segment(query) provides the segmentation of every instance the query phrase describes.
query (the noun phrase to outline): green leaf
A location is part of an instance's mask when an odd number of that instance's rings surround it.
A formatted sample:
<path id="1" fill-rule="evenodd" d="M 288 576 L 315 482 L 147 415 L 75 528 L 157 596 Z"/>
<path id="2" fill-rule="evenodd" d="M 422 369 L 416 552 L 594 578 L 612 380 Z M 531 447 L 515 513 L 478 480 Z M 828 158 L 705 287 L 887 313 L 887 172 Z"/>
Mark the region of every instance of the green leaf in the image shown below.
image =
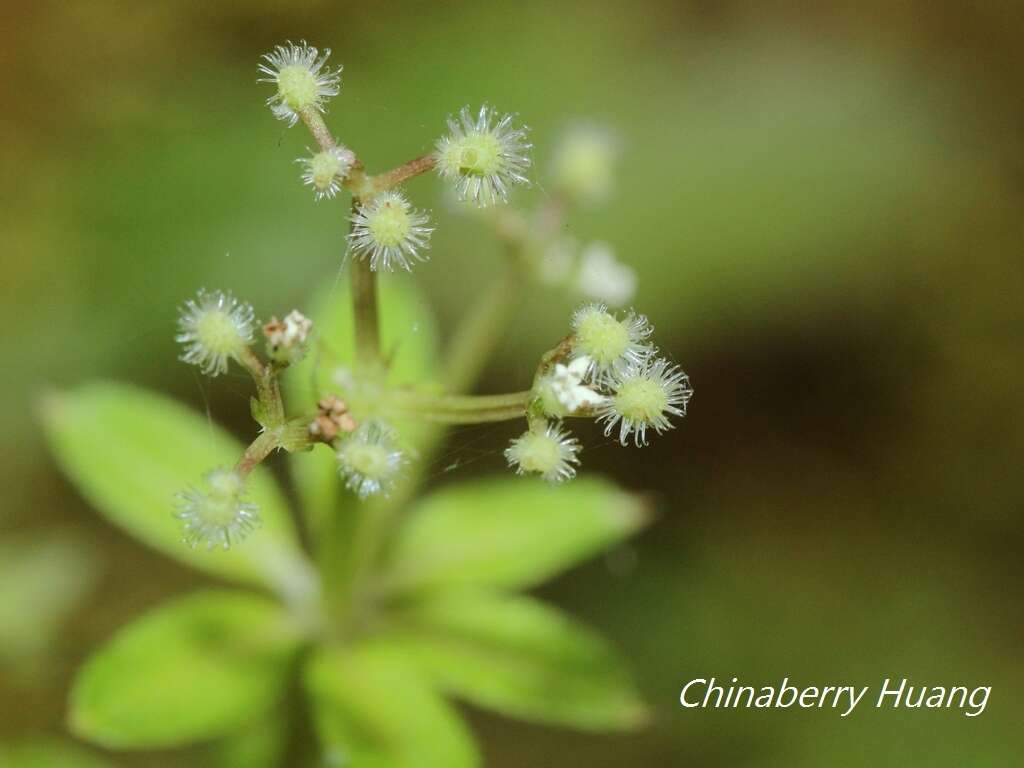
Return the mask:
<path id="1" fill-rule="evenodd" d="M 74 391 L 47 397 L 43 410 L 45 426 L 54 451 L 66 473 L 100 513 L 138 539 L 172 557 L 206 571 L 248 583 L 265 584 L 294 595 L 307 594 L 314 588 L 312 570 L 299 548 L 283 496 L 267 470 L 259 466 L 248 479 L 249 498 L 259 505 L 263 525 L 248 538 L 228 551 L 190 548 L 182 542 L 182 526 L 174 516 L 175 494 L 189 486 L 201 484 L 203 476 L 213 468 L 233 465 L 245 450 L 241 444 L 201 415 L 167 398 L 125 384 L 93 383 Z"/>
<path id="2" fill-rule="evenodd" d="M 282 757 L 286 744 L 288 716 L 280 707 L 266 717 L 253 723 L 248 724 L 240 731 L 225 737 L 213 746 L 211 765 L 217 768 L 273 768 L 282 764 Z"/>
<path id="3" fill-rule="evenodd" d="M 533 586 L 634 533 L 646 520 L 644 508 L 638 499 L 597 478 L 580 478 L 565 486 L 553 487 L 531 479 L 489 480 L 447 488 L 428 496 L 415 508 L 408 523 L 401 529 L 384 581 L 390 590 L 408 592 L 446 587 L 477 586 L 516 588 Z"/>
<path id="4" fill-rule="evenodd" d="M 553 608 L 531 598 L 484 593 L 446 594 L 401 611 L 396 617 L 397 627 L 386 635 L 397 651 L 427 672 L 430 678 L 444 689 L 472 703 L 515 717 L 588 729 L 616 729 L 637 727 L 646 720 L 644 707 L 623 662 L 600 636 Z"/>
<path id="5" fill-rule="evenodd" d="M 101 758 L 74 746 L 52 741 L 34 741 L 16 746 L 0 747 L 0 765 L 4 768 L 110 768 L 111 764 Z"/>
<path id="6" fill-rule="evenodd" d="M 0 541 L 0 661 L 10 662 L 14 673 L 36 672 L 36 664 L 46 664 L 45 652 L 59 635 L 62 624 L 96 583 L 99 567 L 95 553 L 66 532 L 58 530 L 46 530 L 32 535 L 5 535 Z"/>
<path id="7" fill-rule="evenodd" d="M 300 363 L 288 369 L 284 377 L 284 391 L 290 408 L 296 412 L 311 411 L 321 396 L 341 391 L 337 379 L 346 377 L 354 358 L 354 334 L 351 292 L 347 281 L 341 281 L 320 291 L 311 304 L 309 315 L 314 321 L 314 343 L 309 355 Z M 384 356 L 390 361 L 389 381 L 394 384 L 424 384 L 434 380 L 437 367 L 438 336 L 432 310 L 414 283 L 403 276 L 382 275 L 378 283 L 381 344 Z M 298 492 L 306 514 L 318 526 L 337 510 L 342 494 L 336 462 L 328 450 L 319 450 L 291 457 L 290 463 Z M 417 444 L 429 428 L 419 423 L 396 424 L 405 440 Z"/>
<path id="8" fill-rule="evenodd" d="M 76 734 L 109 748 L 162 748 L 204 740 L 235 731 L 270 710 L 282 691 L 289 657 L 297 648 L 301 638 L 277 603 L 257 595 L 228 591 L 205 591 L 162 605 L 125 628 L 82 666 L 74 681 L 70 701 L 70 726 Z"/>
<path id="9" fill-rule="evenodd" d="M 479 757 L 473 740 L 461 718 L 416 672 L 402 657 L 389 647 L 373 644 L 350 649 L 326 649 L 314 656 L 306 670 L 306 684 L 313 699 L 315 720 L 325 751 L 325 762 L 330 765 L 342 765 L 354 768 L 423 768 L 428 765 L 449 768 L 472 768 L 479 765 Z"/>

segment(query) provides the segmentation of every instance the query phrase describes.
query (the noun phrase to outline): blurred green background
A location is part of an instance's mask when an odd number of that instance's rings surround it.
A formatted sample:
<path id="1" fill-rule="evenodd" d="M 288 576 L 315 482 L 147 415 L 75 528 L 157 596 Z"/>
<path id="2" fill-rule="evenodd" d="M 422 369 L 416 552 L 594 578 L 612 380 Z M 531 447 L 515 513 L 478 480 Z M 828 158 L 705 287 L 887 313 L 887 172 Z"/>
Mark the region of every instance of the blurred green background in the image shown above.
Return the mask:
<path id="1" fill-rule="evenodd" d="M 175 359 L 174 308 L 199 286 L 232 288 L 266 315 L 299 306 L 317 286 L 334 279 L 343 250 L 344 204 L 313 204 L 293 162 L 312 141 L 271 118 L 255 79 L 258 56 L 289 37 L 331 47 L 346 70 L 327 122 L 375 170 L 430 150 L 450 111 L 487 100 L 533 126 L 537 185 L 516 199 L 527 204 L 545 195 L 545 166 L 564 125 L 583 118 L 608 124 L 624 143 L 618 187 L 610 206 L 572 216 L 576 236 L 609 241 L 640 276 L 636 306 L 653 319 L 659 343 L 689 372 L 696 392 L 689 417 L 643 452 L 615 450 L 596 428 L 584 432 L 586 473 L 604 472 L 656 500 L 660 520 L 635 543 L 558 581 L 543 593 L 607 633 L 633 663 L 658 717 L 650 729 L 631 736 L 576 735 L 471 713 L 490 766 L 1010 766 L 1024 754 L 1022 565 L 1024 249 L 1024 61 L 1018 3 L 771 2 L 347 3 L 28 2 L 5 9 L 0 154 L 4 175 L 0 295 L 5 312 L 0 537 L 0 744 L 61 737 L 65 692 L 74 666 L 130 617 L 200 580 L 103 523 L 56 471 L 39 434 L 32 406 L 42 391 L 101 377 L 127 380 L 174 395 L 246 434 L 248 389 L 241 377 L 203 381 Z M 746 682 L 873 685 L 890 676 L 927 684 L 993 685 L 989 709 L 977 719 L 952 711 L 762 712 L 681 710 L 676 700 L 683 681 L 712 675 Z M 417 204 L 435 209 L 433 260 L 415 270 L 447 328 L 498 267 L 497 248 L 478 221 L 452 213 L 435 178 L 408 187 Z M 540 352 L 563 333 L 572 304 L 560 294 L 537 291 L 481 387 L 493 391 L 524 386 Z M 433 473 L 438 483 L 502 468 L 501 449 L 515 426 L 457 430 Z M 182 754 L 118 756 L 118 765 L 195 765 Z"/>

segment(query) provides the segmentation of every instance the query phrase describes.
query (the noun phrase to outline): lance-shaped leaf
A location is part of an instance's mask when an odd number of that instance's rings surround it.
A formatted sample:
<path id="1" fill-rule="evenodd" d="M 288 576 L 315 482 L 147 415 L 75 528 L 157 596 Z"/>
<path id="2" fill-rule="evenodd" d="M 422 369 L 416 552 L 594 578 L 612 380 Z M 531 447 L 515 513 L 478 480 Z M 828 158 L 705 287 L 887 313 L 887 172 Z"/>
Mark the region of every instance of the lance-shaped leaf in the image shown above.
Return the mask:
<path id="1" fill-rule="evenodd" d="M 290 655 L 296 650 L 301 637 L 277 602 L 256 595 L 229 591 L 206 591 L 182 598 L 157 608 L 120 631 L 79 670 L 71 692 L 69 722 L 74 733 L 109 748 L 161 748 L 194 742 L 232 733 L 269 711 L 282 691 Z"/>
<path id="2" fill-rule="evenodd" d="M 229 550 L 192 549 L 183 542 L 182 522 L 174 517 L 175 494 L 191 485 L 200 486 L 205 474 L 216 467 L 231 467 L 241 456 L 245 447 L 201 415 L 165 397 L 123 384 L 94 383 L 71 392 L 48 396 L 44 408 L 44 422 L 54 451 L 65 471 L 100 514 L 145 543 L 174 558 L 211 573 L 250 583 L 265 584 L 298 598 L 306 596 L 315 588 L 311 568 L 298 546 L 285 501 L 277 485 L 264 468 L 256 468 L 247 481 L 247 497 L 259 506 L 262 526 Z"/>
<path id="3" fill-rule="evenodd" d="M 355 346 L 352 300 L 348 281 L 321 290 L 312 302 L 310 316 L 314 321 L 314 334 L 310 352 L 304 360 L 287 371 L 284 378 L 286 398 L 294 410 L 311 410 L 319 398 L 329 394 L 346 395 L 351 385 Z M 428 303 L 413 283 L 401 276 L 381 276 L 379 283 L 378 305 L 382 353 L 389 365 L 388 377 L 391 384 L 425 386 L 434 379 L 437 367 L 437 332 L 433 314 Z M 305 510 L 318 525 L 336 511 L 342 493 L 336 465 L 328 452 L 317 449 L 310 454 L 295 455 L 291 463 L 296 485 Z M 421 423 L 396 424 L 404 441 L 418 445 L 430 428 Z M 358 401 L 349 404 L 358 407 Z"/>
<path id="4" fill-rule="evenodd" d="M 288 712 L 284 711 L 286 704 L 282 704 L 266 716 L 247 724 L 240 731 L 225 736 L 211 747 L 210 762 L 213 768 L 274 768 L 281 765 L 286 746 L 290 721 Z"/>
<path id="5" fill-rule="evenodd" d="M 112 768 L 111 763 L 78 747 L 59 742 L 40 740 L 14 746 L 0 747 L 0 765 L 4 768 Z"/>
<path id="6" fill-rule="evenodd" d="M 397 652 L 413 662 L 445 690 L 479 706 L 524 719 L 595 730 L 633 728 L 645 720 L 645 709 L 623 662 L 600 635 L 549 606 L 526 596 L 507 596 L 490 593 L 443 594 L 403 610 L 394 617 L 396 627 L 385 635 Z"/>
<path id="7" fill-rule="evenodd" d="M 512 588 L 531 587 L 634 533 L 647 519 L 641 501 L 601 479 L 580 478 L 565 486 L 553 487 L 531 479 L 489 480 L 447 488 L 430 495 L 415 508 L 408 523 L 401 530 L 384 579 L 385 587 L 394 592 L 420 591 L 445 587 L 484 586 Z"/>
<path id="8" fill-rule="evenodd" d="M 325 764 L 349 766 L 353 768 L 423 768 L 428 765 L 449 768 L 473 768 L 479 765 L 479 756 L 472 738 L 460 717 L 399 653 L 387 646 L 372 644 L 350 649 L 324 649 L 312 658 L 306 670 L 306 685 L 313 699 L 314 716 L 325 753 Z"/>

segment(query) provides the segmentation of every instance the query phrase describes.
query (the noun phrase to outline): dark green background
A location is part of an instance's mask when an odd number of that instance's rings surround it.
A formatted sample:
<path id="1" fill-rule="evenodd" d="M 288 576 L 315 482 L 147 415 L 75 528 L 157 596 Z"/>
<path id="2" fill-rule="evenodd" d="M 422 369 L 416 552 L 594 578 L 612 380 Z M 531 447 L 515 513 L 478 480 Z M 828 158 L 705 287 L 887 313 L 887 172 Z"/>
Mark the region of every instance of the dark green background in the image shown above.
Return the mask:
<path id="1" fill-rule="evenodd" d="M 644 452 L 614 448 L 596 429 L 584 430 L 585 472 L 606 472 L 657 501 L 659 522 L 633 545 L 562 579 L 544 593 L 607 632 L 634 663 L 658 719 L 634 736 L 583 736 L 473 715 L 490 766 L 984 766 L 1010 766 L 1022 755 L 1022 458 L 1024 129 L 1021 27 L 1017 3 L 829 2 L 605 3 L 31 2 L 5 9 L 0 159 L 4 172 L 0 296 L 5 315 L 0 540 L 0 742 L 59 733 L 68 676 L 86 652 L 137 612 L 197 582 L 197 577 L 134 544 L 90 512 L 47 457 L 30 405 L 42 391 L 100 376 L 128 380 L 175 395 L 246 431 L 247 389 L 241 377 L 204 381 L 175 359 L 174 307 L 199 286 L 232 288 L 265 315 L 295 306 L 338 271 L 342 249 L 344 203 L 314 205 L 292 162 L 313 142 L 301 128 L 286 130 L 262 104 L 269 88 L 255 83 L 257 57 L 288 37 L 331 47 L 346 70 L 327 122 L 375 170 L 430 150 L 449 112 L 485 99 L 533 126 L 537 183 L 522 203 L 544 194 L 546 164 L 562 127 L 581 117 L 608 123 L 624 140 L 619 187 L 609 207 L 572 216 L 571 228 L 580 238 L 608 240 L 640 274 L 637 307 L 652 317 L 660 344 L 689 372 L 696 392 L 687 420 Z M 973 720 L 953 711 L 762 712 L 680 710 L 676 700 L 683 681 L 712 675 L 758 683 L 877 685 L 887 676 L 929 684 L 993 685 L 988 711 Z M 434 209 L 437 227 L 431 261 L 415 270 L 447 329 L 497 268 L 496 248 L 480 226 L 446 208 L 436 178 L 409 185 L 415 203 Z M 523 387 L 540 352 L 563 333 L 571 305 L 558 294 L 536 292 L 482 385 L 489 391 Z M 514 426 L 458 430 L 434 474 L 437 483 L 502 468 L 501 448 Z M 54 546 L 41 578 L 25 578 L 18 556 Z M 173 754 L 120 760 L 125 765 L 178 765 L 187 758 Z"/>

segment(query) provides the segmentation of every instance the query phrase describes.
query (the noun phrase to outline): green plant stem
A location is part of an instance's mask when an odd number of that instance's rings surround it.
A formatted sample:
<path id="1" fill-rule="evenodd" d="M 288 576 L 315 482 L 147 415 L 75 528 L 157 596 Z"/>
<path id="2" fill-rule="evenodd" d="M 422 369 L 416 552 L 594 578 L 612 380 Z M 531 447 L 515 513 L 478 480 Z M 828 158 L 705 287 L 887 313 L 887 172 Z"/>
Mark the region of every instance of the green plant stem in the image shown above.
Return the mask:
<path id="1" fill-rule="evenodd" d="M 408 410 L 414 412 L 418 409 L 433 410 L 443 412 L 471 412 L 509 407 L 524 407 L 533 392 L 529 390 L 495 395 L 437 395 L 405 390 L 392 390 L 385 395 L 387 406 Z"/>
<path id="2" fill-rule="evenodd" d="M 469 424 L 523 418 L 529 402 L 529 392 L 479 398 L 464 398 L 459 395 L 471 386 L 502 337 L 521 299 L 528 281 L 523 231 L 499 232 L 510 248 L 511 259 L 502 278 L 479 297 L 459 327 L 447 351 L 444 386 L 453 395 L 431 398 L 411 393 L 399 393 L 390 405 L 397 414 L 441 424 Z M 416 466 L 388 499 L 379 499 L 358 504 L 351 517 L 335 525 L 318 547 L 327 609 L 330 615 L 340 620 L 350 620 L 365 576 L 380 555 L 394 518 L 413 497 L 423 477 L 424 467 Z M 353 260 L 351 273 L 356 359 L 362 370 L 381 371 L 381 360 L 376 277 L 366 260 Z M 353 209 L 378 195 L 434 168 L 437 160 L 429 153 L 375 176 L 368 176 L 357 158 L 343 185 L 353 194 Z M 306 110 L 300 115 L 322 151 L 328 151 L 337 145 L 318 110 Z M 431 453 L 441 441 L 443 430 L 431 429 L 421 447 L 424 455 Z M 349 542 L 337 540 L 347 535 Z"/>
<path id="3" fill-rule="evenodd" d="M 501 279 L 482 295 L 467 314 L 449 348 L 445 382 L 448 392 L 461 393 L 472 385 L 489 356 L 503 337 L 504 331 L 520 301 L 528 279 L 521 259 L 513 258 Z M 358 600 L 363 580 L 381 556 L 396 519 L 414 497 L 425 475 L 425 461 L 419 461 L 408 469 L 408 474 L 387 499 L 368 501 L 360 505 L 360 522 L 352 533 L 351 558 L 351 579 L 346 597 L 348 601 Z M 440 424 L 468 424 L 510 420 L 525 417 L 530 392 L 518 392 L 504 395 L 472 397 L 455 394 L 432 397 L 411 393 L 397 393 L 397 399 L 408 398 L 410 405 L 408 416 Z M 429 431 L 420 446 L 422 456 L 429 456 L 441 442 L 445 431 L 438 428 Z"/>
<path id="4" fill-rule="evenodd" d="M 314 108 L 308 108 L 300 112 L 300 117 L 310 132 L 321 151 L 325 152 L 335 148 L 337 143 L 325 122 L 321 113 Z M 344 181 L 344 186 L 350 190 L 354 196 L 359 197 L 369 191 L 368 178 L 361 162 L 357 157 Z"/>
<path id="5" fill-rule="evenodd" d="M 279 447 L 278 436 L 270 432 L 264 432 L 257 437 L 247 448 L 242 457 L 236 465 L 235 469 L 238 474 L 244 478 L 271 453 Z"/>
<path id="6" fill-rule="evenodd" d="M 444 385 L 446 390 L 452 392 L 463 392 L 476 380 L 494 348 L 499 343 L 520 301 L 528 280 L 519 262 L 508 264 L 504 275 L 487 290 L 480 295 L 460 325 L 447 350 L 444 369 L 445 373 Z"/>
<path id="7" fill-rule="evenodd" d="M 325 122 L 322 115 L 316 108 L 311 107 L 301 111 L 300 116 L 319 146 L 322 151 L 330 150 L 336 146 L 336 142 Z"/>
<path id="8" fill-rule="evenodd" d="M 359 504 L 352 509 L 350 517 L 342 520 L 339 514 L 327 527 L 327 532 L 317 544 L 317 553 L 324 590 L 325 610 L 337 623 L 350 613 L 359 558 L 359 545 L 366 529 L 374 527 L 375 504 Z M 351 261 L 350 279 L 353 303 L 355 348 L 356 361 L 362 371 L 377 375 L 381 366 L 379 320 L 376 277 L 368 259 L 355 259 Z M 359 201 L 353 197 L 353 214 Z"/>
<path id="9" fill-rule="evenodd" d="M 436 159 L 432 153 L 413 159 L 388 171 L 372 176 L 366 174 L 362 164 L 357 158 L 344 182 L 344 186 L 350 190 L 355 197 L 365 202 L 377 194 L 397 186 L 414 177 L 430 171 L 436 166 Z M 300 113 L 301 118 L 322 151 L 328 151 L 336 147 L 337 143 L 326 124 L 321 113 L 312 107 Z"/>
<path id="10" fill-rule="evenodd" d="M 357 361 L 364 369 L 378 367 L 380 360 L 380 339 L 376 276 L 368 259 L 352 258 L 351 263 L 351 286 L 353 302 L 355 343 Z"/>
<path id="11" fill-rule="evenodd" d="M 246 347 L 240 358 L 240 362 L 251 374 L 257 389 L 257 395 L 262 411 L 260 422 L 264 428 L 271 428 L 282 424 L 285 420 L 285 413 L 278 375 L 279 369 L 272 364 L 263 362 L 255 353 L 251 347 Z"/>
<path id="12" fill-rule="evenodd" d="M 259 435 L 247 448 L 235 468 L 244 478 L 260 463 L 275 450 L 284 449 L 291 451 L 302 450 L 312 445 L 315 440 L 307 429 L 312 417 L 302 416 L 285 421 L 274 427 L 268 428 Z"/>
<path id="13" fill-rule="evenodd" d="M 453 425 L 467 425 L 509 421 L 524 418 L 526 414 L 525 404 L 520 406 L 474 411 L 434 411 L 418 410 L 405 413 L 396 410 L 396 415 L 408 418 L 414 418 L 431 423 Z"/>
<path id="14" fill-rule="evenodd" d="M 532 396 L 531 390 L 505 394 L 478 396 L 446 395 L 439 396 L 406 391 L 393 391 L 386 396 L 385 407 L 401 418 L 415 419 L 442 424 L 476 424 L 517 419 L 526 416 L 526 408 Z"/>
<path id="15" fill-rule="evenodd" d="M 374 194 L 393 188 L 418 175 L 428 172 L 436 166 L 436 159 L 433 154 L 427 154 L 409 161 L 388 171 L 370 177 L 369 184 Z"/>

